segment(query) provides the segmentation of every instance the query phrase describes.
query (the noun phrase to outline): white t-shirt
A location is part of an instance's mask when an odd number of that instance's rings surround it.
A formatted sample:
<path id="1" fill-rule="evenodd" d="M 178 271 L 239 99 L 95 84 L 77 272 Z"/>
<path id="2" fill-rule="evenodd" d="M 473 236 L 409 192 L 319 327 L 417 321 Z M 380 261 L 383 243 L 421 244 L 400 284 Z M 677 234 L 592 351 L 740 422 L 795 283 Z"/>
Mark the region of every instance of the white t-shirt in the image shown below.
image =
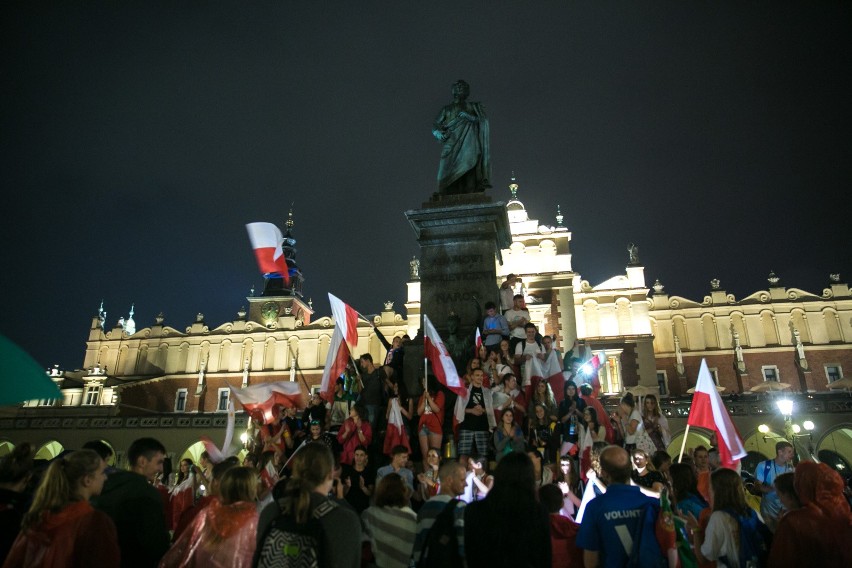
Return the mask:
<path id="1" fill-rule="evenodd" d="M 520 310 L 510 309 L 505 312 L 504 316 L 509 323 L 511 328 L 510 335 L 517 338 L 524 339 L 526 336 L 524 325 L 530 321 L 530 314 L 528 310 Z M 521 320 L 525 320 L 522 325 Z M 513 325 L 518 327 L 512 328 Z"/>
<path id="2" fill-rule="evenodd" d="M 641 415 L 638 410 L 634 408 L 627 420 L 624 420 L 622 423 L 624 430 L 624 439 L 625 444 L 635 444 L 636 434 L 638 433 L 638 429 L 642 424 L 642 419 Z M 637 430 L 633 434 L 629 434 L 628 427 L 633 420 L 638 421 Z"/>
<path id="3" fill-rule="evenodd" d="M 530 343 L 526 341 L 518 342 L 515 349 L 515 355 L 529 355 L 534 358 L 537 354 L 545 352 L 544 347 L 534 341 Z M 523 377 L 522 386 L 526 386 L 531 384 L 532 366 L 528 361 L 522 361 L 523 369 Z"/>
<path id="4" fill-rule="evenodd" d="M 723 556 L 727 557 L 728 565 L 734 568 L 739 568 L 739 550 L 738 546 L 739 536 L 739 526 L 737 521 L 728 513 L 721 511 L 714 511 L 711 516 L 705 532 L 705 539 L 701 547 L 701 554 L 709 560 L 716 561 Z M 723 566 L 723 564 L 717 562 L 717 566 Z"/>

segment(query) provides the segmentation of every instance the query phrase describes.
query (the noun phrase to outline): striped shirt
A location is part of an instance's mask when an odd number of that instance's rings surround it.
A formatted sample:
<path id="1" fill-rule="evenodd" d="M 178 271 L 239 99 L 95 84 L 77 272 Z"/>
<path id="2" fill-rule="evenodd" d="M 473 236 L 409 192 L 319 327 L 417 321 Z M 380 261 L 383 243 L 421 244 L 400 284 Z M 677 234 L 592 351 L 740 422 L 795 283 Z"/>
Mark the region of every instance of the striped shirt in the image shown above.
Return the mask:
<path id="1" fill-rule="evenodd" d="M 417 528 L 417 514 L 407 506 L 403 508 L 370 506 L 361 514 L 365 535 L 370 539 L 376 566 L 384 568 L 408 568 Z"/>
<path id="2" fill-rule="evenodd" d="M 421 551 L 426 542 L 428 533 L 438 516 L 444 509 L 452 498 L 450 495 L 440 494 L 433 497 L 424 503 L 418 511 L 417 520 L 417 533 L 412 554 L 415 563 L 419 561 Z M 464 559 L 464 508 L 467 504 L 463 501 L 458 501 L 454 512 L 456 533 L 459 549 L 459 555 Z"/>

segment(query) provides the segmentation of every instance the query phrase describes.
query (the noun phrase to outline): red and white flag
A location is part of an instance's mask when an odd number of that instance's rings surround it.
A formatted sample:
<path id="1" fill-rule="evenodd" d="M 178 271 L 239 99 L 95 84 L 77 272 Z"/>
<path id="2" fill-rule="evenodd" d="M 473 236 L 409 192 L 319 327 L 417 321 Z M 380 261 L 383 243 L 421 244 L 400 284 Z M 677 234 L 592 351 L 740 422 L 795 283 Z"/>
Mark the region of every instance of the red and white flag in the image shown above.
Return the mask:
<path id="1" fill-rule="evenodd" d="M 340 329 L 343 337 L 351 349 L 357 346 L 358 340 L 357 324 L 358 322 L 358 312 L 335 296 L 330 293 L 328 295 L 336 329 Z"/>
<path id="2" fill-rule="evenodd" d="M 383 446 L 383 450 L 386 455 L 390 455 L 393 448 L 398 445 L 405 446 L 411 454 L 411 449 L 409 439 L 404 425 L 398 398 L 392 398 L 390 411 L 388 417 L 387 428 Z"/>
<path id="3" fill-rule="evenodd" d="M 423 314 L 424 338 L 424 353 L 426 357 L 432 365 L 435 376 L 443 385 L 455 393 L 459 396 L 466 396 L 467 390 L 460 380 L 454 363 L 449 353 L 440 337 L 427 315 Z"/>
<path id="4" fill-rule="evenodd" d="M 740 436 L 717 390 L 705 360 L 702 359 L 687 424 L 716 431 L 721 466 L 732 469 L 736 469 L 736 462 L 747 455 Z"/>
<path id="5" fill-rule="evenodd" d="M 582 437 L 580 441 L 580 473 L 581 477 L 584 482 L 588 480 L 587 475 L 588 472 L 591 467 L 591 453 L 593 442 L 590 427 L 584 427 Z"/>
<path id="6" fill-rule="evenodd" d="M 333 401 L 335 384 L 338 377 L 343 373 L 350 358 L 350 351 L 346 341 L 340 328 L 336 326 L 332 335 L 321 381 L 320 392 L 320 397 L 329 402 Z"/>
<path id="7" fill-rule="evenodd" d="M 298 408 L 302 406 L 302 392 L 299 383 L 286 381 L 261 384 L 238 389 L 231 386 L 231 390 L 248 414 L 261 413 L 265 424 L 273 423 L 276 418 L 274 408 L 279 405 L 286 407 L 293 407 Z"/>
<path id="8" fill-rule="evenodd" d="M 478 359 L 480 349 L 483 343 L 479 327 L 477 327 L 475 332 L 475 336 L 474 343 L 475 344 L 473 357 Z"/>
<path id="9" fill-rule="evenodd" d="M 262 222 L 254 222 L 246 225 L 250 241 L 255 252 L 260 270 L 264 275 L 276 275 L 282 277 L 289 286 L 289 271 L 282 248 L 283 236 L 279 228 L 272 223 Z"/>
<path id="10" fill-rule="evenodd" d="M 548 383 L 557 403 L 561 403 L 564 396 L 564 384 L 565 380 L 562 368 L 562 364 L 557 356 L 555 351 L 551 350 L 543 362 L 535 355 L 528 363 L 531 368 L 531 380 L 532 392 L 534 392 L 539 381 L 543 380 Z"/>
<path id="11" fill-rule="evenodd" d="M 603 364 L 604 358 L 604 353 L 592 354 L 591 347 L 587 345 L 584 348 L 584 360 L 578 370 L 580 375 L 587 378 L 593 389 L 594 396 L 597 397 L 601 390 L 601 386 L 598 373 Z"/>

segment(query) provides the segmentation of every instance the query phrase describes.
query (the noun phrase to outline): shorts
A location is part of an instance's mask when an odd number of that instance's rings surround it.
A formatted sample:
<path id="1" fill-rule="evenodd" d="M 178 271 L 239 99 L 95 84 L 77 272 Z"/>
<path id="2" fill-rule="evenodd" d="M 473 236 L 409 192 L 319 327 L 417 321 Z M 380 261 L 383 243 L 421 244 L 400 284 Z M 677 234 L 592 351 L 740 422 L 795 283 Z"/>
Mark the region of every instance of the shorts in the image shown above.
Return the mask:
<path id="1" fill-rule="evenodd" d="M 482 455 L 487 455 L 488 451 L 488 447 L 489 431 L 476 431 L 459 429 L 459 441 L 457 451 L 459 455 L 471 456 L 474 443 L 475 443 L 477 454 Z"/>

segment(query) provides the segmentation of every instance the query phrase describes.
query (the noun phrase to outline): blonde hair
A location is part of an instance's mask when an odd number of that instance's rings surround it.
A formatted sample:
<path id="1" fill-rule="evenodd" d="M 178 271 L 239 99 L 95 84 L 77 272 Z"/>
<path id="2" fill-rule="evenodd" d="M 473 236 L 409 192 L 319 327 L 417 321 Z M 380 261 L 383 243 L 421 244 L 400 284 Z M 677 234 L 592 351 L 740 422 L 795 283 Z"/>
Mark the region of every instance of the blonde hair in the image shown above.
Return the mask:
<path id="1" fill-rule="evenodd" d="M 225 472 L 219 484 L 219 495 L 223 505 L 228 505 L 242 501 L 255 501 L 257 493 L 257 477 L 255 473 L 252 469 L 245 467 L 233 467 Z"/>
<path id="2" fill-rule="evenodd" d="M 54 459 L 48 468 L 34 495 L 32 505 L 23 518 L 22 525 L 23 530 L 38 524 L 46 512 L 58 512 L 72 502 L 80 500 L 79 491 L 79 486 L 84 477 L 94 474 L 103 463 L 103 459 L 94 450 L 79 450 L 62 457 Z"/>
<path id="3" fill-rule="evenodd" d="M 310 512 L 310 495 L 318 487 L 327 481 L 334 468 L 334 458 L 330 449 L 324 443 L 312 442 L 305 445 L 293 458 L 292 475 L 288 481 L 283 496 L 278 501 L 283 514 L 289 514 L 294 516 L 297 523 L 307 523 Z"/>

